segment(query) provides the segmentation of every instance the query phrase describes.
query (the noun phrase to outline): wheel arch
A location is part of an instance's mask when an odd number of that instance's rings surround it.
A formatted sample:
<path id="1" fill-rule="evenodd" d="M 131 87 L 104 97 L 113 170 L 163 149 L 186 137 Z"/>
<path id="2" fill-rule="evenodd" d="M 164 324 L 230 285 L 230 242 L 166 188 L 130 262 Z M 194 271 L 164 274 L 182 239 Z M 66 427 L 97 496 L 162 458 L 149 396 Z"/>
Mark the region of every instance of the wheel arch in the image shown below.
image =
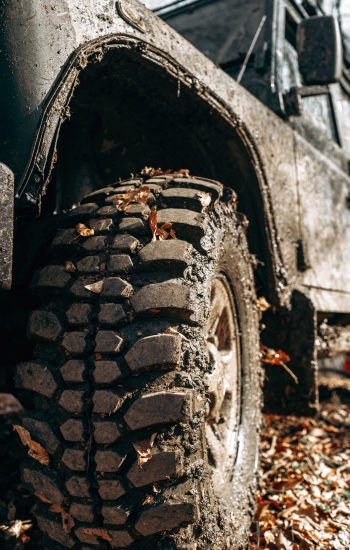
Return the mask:
<path id="1" fill-rule="evenodd" d="M 234 188 L 238 196 L 239 208 L 249 219 L 248 238 L 250 250 L 259 260 L 257 270 L 257 289 L 276 305 L 288 303 L 289 297 L 287 278 L 278 239 L 267 179 L 255 142 L 246 125 L 210 90 L 166 53 L 151 45 L 127 35 L 114 35 L 86 43 L 71 56 L 48 100 L 34 141 L 32 153 L 17 193 L 19 205 L 25 199 L 38 204 L 48 204 L 49 211 L 66 208 L 95 187 L 110 183 L 116 175 L 124 177 L 142 169 L 142 163 L 164 168 L 189 168 L 191 173 L 208 176 Z M 83 182 L 81 188 L 77 188 L 76 181 Z"/>

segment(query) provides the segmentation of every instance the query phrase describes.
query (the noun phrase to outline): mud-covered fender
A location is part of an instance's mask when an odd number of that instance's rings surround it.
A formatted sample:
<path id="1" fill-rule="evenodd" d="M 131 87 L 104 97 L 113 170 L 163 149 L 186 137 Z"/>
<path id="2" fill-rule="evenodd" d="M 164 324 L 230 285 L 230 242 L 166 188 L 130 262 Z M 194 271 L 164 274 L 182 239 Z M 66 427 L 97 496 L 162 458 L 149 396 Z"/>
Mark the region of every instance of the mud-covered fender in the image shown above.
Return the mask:
<path id="1" fill-rule="evenodd" d="M 15 191 L 18 204 L 38 204 L 49 179 L 55 159 L 56 146 L 61 123 L 69 114 L 69 105 L 81 71 L 91 63 L 100 60 L 109 49 L 132 49 L 140 56 L 156 65 L 207 103 L 210 108 L 229 123 L 246 150 L 256 174 L 258 193 L 261 199 L 264 220 L 260 231 L 264 236 L 266 252 L 263 261 L 267 263 L 271 285 L 276 296 L 275 301 L 286 304 L 290 300 L 286 270 L 277 233 L 271 190 L 257 144 L 254 128 L 250 131 L 240 116 L 229 107 L 233 99 L 239 98 L 239 111 L 246 112 L 248 121 L 252 121 L 252 113 L 258 109 L 269 116 L 267 109 L 150 11 L 135 0 L 124 1 L 98 0 L 92 2 L 77 0 L 56 0 L 49 4 L 41 0 L 29 0 L 14 3 L 9 0 L 3 2 L 1 14 L 2 57 L 1 68 L 6 85 L 0 91 L 1 110 L 4 121 L 0 130 L 1 158 L 15 174 Z"/>

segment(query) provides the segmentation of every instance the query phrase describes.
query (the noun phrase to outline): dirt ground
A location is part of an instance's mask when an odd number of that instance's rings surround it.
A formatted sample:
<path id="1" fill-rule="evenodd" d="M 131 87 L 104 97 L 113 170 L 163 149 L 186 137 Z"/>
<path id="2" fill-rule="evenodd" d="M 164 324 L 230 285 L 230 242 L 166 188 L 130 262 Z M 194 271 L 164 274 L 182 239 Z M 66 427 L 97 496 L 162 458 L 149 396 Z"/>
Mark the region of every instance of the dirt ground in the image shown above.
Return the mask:
<path id="1" fill-rule="evenodd" d="M 252 527 L 249 550 L 268 548 L 272 550 L 331 550 L 345 550 L 350 548 L 350 404 L 344 404 L 333 394 L 330 400 L 322 404 L 319 416 L 311 419 L 305 417 L 265 415 L 261 447 L 261 477 L 256 514 Z M 39 536 L 31 512 L 34 500 L 19 480 L 19 466 L 22 450 L 12 428 L 16 413 L 10 398 L 0 395 L 1 428 L 0 433 L 0 547 L 5 550 L 40 550 Z"/>

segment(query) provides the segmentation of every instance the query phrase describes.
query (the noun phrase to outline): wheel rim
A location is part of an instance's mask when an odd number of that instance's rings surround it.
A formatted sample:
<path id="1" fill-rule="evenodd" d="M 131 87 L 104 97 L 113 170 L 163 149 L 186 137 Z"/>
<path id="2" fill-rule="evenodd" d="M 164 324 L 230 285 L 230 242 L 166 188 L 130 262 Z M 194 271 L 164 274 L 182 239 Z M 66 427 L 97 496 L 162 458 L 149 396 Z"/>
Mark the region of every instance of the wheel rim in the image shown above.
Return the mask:
<path id="1" fill-rule="evenodd" d="M 230 500 L 232 496 L 233 469 L 237 454 L 238 438 L 238 432 L 240 421 L 240 339 L 237 315 L 233 295 L 227 280 L 223 275 L 215 279 L 211 296 L 211 308 L 207 326 L 207 345 L 212 368 L 211 372 L 206 378 L 209 396 L 209 403 L 205 428 L 208 447 L 208 453 L 209 463 L 211 467 L 214 492 L 221 499 Z"/>

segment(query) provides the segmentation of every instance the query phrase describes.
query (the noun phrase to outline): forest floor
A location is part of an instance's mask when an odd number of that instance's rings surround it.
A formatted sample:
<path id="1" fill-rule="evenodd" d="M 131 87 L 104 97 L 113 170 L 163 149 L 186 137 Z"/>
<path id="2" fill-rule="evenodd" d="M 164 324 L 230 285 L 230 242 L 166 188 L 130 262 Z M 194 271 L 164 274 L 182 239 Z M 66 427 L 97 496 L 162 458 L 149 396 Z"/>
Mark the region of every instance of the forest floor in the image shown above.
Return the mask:
<path id="1" fill-rule="evenodd" d="M 252 527 L 249 546 L 249 550 L 258 550 L 267 548 L 271 550 L 350 550 L 350 404 L 342 403 L 337 394 L 330 392 L 331 398 L 321 404 L 319 415 L 313 418 L 265 414 L 261 445 L 261 465 L 260 488 L 257 501 L 257 510 Z M 2 425 L 0 432 L 0 548 L 6 550 L 40 550 L 39 536 L 31 511 L 34 504 L 33 498 L 20 481 L 19 466 L 22 451 L 12 429 L 15 411 L 11 400 L 2 394 L 0 398 L 0 421 Z"/>
<path id="2" fill-rule="evenodd" d="M 251 531 L 249 550 L 258 550 L 266 548 L 273 550 L 350 550 L 350 405 L 341 402 L 335 392 L 329 401 L 321 403 L 319 415 L 314 418 L 272 415 L 264 414 L 264 427 L 262 432 L 260 490 L 258 496 L 257 509 Z"/>

